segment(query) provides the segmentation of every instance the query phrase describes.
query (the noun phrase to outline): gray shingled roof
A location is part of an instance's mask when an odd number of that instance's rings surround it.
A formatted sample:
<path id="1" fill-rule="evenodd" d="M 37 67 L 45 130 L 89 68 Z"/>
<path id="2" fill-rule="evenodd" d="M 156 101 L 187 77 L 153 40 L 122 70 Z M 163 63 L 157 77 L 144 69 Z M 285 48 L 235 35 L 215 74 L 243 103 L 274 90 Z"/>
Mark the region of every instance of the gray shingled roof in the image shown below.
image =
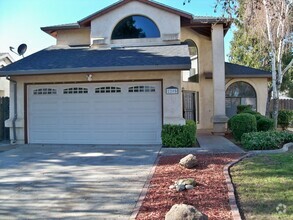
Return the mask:
<path id="1" fill-rule="evenodd" d="M 236 64 L 234 64 L 226 62 L 225 65 L 226 78 L 227 77 L 265 77 L 270 78 L 271 76 L 271 72 L 253 68 Z"/>
<path id="2" fill-rule="evenodd" d="M 38 52 L 16 62 L 0 70 L 0 76 L 22 75 L 41 74 L 68 73 L 91 72 L 114 71 L 127 71 L 150 70 L 188 70 L 191 66 L 188 47 L 187 45 L 171 45 L 169 46 L 132 47 L 125 48 L 107 49 L 94 49 L 83 47 L 67 47 L 53 46 Z"/>
<path id="3" fill-rule="evenodd" d="M 225 77 L 228 78 L 271 78 L 271 72 L 253 68 L 236 64 L 225 62 Z M 206 79 L 212 79 L 213 77 L 213 73 L 211 72 L 205 72 L 204 74 Z"/>

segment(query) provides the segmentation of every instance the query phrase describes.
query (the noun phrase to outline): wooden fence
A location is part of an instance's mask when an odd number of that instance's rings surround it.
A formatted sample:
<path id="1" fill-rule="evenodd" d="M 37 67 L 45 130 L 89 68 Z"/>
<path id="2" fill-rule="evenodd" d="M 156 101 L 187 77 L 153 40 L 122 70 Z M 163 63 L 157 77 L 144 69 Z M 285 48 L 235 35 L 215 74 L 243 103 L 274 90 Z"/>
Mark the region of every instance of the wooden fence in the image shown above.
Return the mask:
<path id="1" fill-rule="evenodd" d="M 280 99 L 279 102 L 279 109 L 282 110 L 293 110 L 293 100 L 291 99 Z M 274 110 L 273 109 L 273 101 L 271 101 L 270 104 L 270 111 Z"/>
<path id="2" fill-rule="evenodd" d="M 0 140 L 8 140 L 10 139 L 9 134 L 9 128 L 6 128 L 5 125 L 5 119 L 6 121 L 9 117 L 9 97 L 0 97 Z"/>

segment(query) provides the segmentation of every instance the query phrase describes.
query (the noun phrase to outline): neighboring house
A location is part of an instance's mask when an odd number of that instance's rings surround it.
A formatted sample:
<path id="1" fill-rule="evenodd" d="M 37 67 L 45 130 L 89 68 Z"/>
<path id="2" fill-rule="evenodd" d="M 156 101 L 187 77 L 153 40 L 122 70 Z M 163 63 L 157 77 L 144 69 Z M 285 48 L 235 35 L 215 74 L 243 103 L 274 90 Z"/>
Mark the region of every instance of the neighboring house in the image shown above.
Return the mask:
<path id="1" fill-rule="evenodd" d="M 0 97 L 8 97 L 10 93 L 9 84 L 11 83 L 4 77 L 0 77 Z M 0 53 L 0 69 L 14 62 L 13 58 L 11 57 L 9 53 Z"/>
<path id="2" fill-rule="evenodd" d="M 224 62 L 224 36 L 232 23 L 226 20 L 210 17 L 199 17 L 149 0 L 124 0 L 116 3 L 75 23 L 40 28 L 45 32 L 57 39 L 56 45 L 43 50 L 21 60 L 0 71 L 1 76 L 8 76 L 17 83 L 17 116 L 13 113 L 15 101 L 11 100 L 11 118 L 5 123 L 11 130 L 13 139 L 19 143 L 99 144 L 160 144 L 162 124 L 184 124 L 186 119 L 197 120 L 199 129 L 210 129 L 219 134 L 225 132 L 227 119 L 226 112 L 231 116 L 238 104 L 252 104 L 257 111 L 264 113 L 267 94 L 267 84 L 270 73 Z"/>

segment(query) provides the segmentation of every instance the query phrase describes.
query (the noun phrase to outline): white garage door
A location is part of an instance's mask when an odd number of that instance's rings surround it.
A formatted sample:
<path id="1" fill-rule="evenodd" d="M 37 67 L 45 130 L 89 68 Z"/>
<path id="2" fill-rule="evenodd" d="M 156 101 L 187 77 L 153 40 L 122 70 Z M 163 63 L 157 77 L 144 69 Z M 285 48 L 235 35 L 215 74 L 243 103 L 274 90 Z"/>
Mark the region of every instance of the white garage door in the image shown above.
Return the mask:
<path id="1" fill-rule="evenodd" d="M 94 83 L 80 84 L 32 85 L 28 86 L 28 143 L 34 143 L 78 144 L 161 144 L 160 134 L 162 125 L 162 116 L 161 87 L 160 82 L 137 82 L 135 83 L 112 83 L 98 84 Z"/>

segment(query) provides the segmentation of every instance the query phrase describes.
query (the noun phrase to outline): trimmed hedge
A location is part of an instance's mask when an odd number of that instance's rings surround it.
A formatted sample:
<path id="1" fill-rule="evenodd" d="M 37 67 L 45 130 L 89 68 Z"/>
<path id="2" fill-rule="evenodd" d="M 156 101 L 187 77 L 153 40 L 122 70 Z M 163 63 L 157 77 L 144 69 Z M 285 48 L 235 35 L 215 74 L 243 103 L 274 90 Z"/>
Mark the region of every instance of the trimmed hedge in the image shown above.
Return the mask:
<path id="1" fill-rule="evenodd" d="M 252 110 L 252 106 L 250 105 L 238 105 L 237 108 L 237 114 L 238 114 L 242 113 L 247 110 Z"/>
<path id="2" fill-rule="evenodd" d="M 258 117 L 255 115 L 257 122 L 257 131 L 267 131 L 274 130 L 274 123 L 273 119 L 268 118 L 268 117 L 260 115 L 262 116 Z"/>
<path id="3" fill-rule="evenodd" d="M 269 131 L 274 129 L 274 121 L 271 119 L 267 117 L 260 114 L 260 113 L 253 110 L 247 110 L 249 109 L 245 110 L 244 109 L 243 113 L 247 113 L 255 116 L 257 124 L 257 131 Z"/>
<path id="4" fill-rule="evenodd" d="M 188 120 L 185 125 L 171 125 L 169 124 L 163 125 L 161 137 L 163 146 L 168 147 L 191 147 L 195 144 L 196 138 L 196 124 L 194 121 Z"/>
<path id="5" fill-rule="evenodd" d="M 232 131 L 232 124 L 231 126 L 232 119 L 237 115 L 232 116 L 230 119 L 229 119 L 227 123 L 228 129 Z"/>
<path id="6" fill-rule="evenodd" d="M 237 142 L 241 140 L 241 136 L 245 133 L 253 132 L 257 131 L 257 127 L 256 120 L 255 116 L 252 115 L 247 113 L 241 113 L 231 118 L 231 127 L 233 135 Z"/>
<path id="7" fill-rule="evenodd" d="M 269 131 L 267 132 L 256 132 L 246 133 L 242 135 L 241 139 L 241 143 L 243 147 L 247 150 L 270 150 L 277 149 L 281 148 L 283 144 L 291 142 L 293 142 L 293 134 L 288 132 Z"/>
<path id="8" fill-rule="evenodd" d="M 253 110 L 245 110 L 241 113 L 246 113 L 254 115 L 254 116 L 261 115 L 260 113 Z"/>
<path id="9" fill-rule="evenodd" d="M 280 110 L 278 114 L 278 126 L 279 124 L 282 128 L 284 130 L 288 128 L 293 119 L 293 111 L 291 110 Z"/>

